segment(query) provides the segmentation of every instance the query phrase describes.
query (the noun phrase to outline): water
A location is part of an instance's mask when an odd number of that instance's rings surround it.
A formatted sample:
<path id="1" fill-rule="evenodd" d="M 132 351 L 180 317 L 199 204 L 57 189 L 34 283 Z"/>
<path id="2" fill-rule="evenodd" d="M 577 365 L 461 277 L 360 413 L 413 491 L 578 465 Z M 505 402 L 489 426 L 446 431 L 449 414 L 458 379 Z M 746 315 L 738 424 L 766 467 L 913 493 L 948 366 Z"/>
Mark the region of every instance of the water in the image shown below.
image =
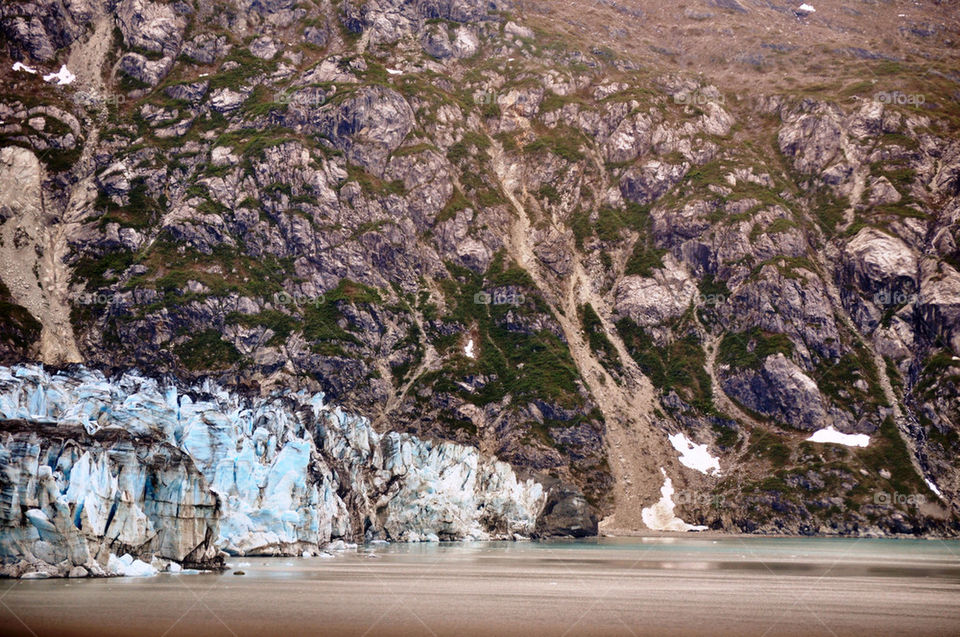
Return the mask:
<path id="1" fill-rule="evenodd" d="M 957 541 L 751 538 L 662 537 L 576 541 L 371 546 L 327 558 L 241 558 L 231 561 L 232 573 L 161 576 L 145 579 L 0 581 L 0 635 L 279 635 L 287 637 L 298 635 L 660 635 L 960 635 L 960 545 Z"/>

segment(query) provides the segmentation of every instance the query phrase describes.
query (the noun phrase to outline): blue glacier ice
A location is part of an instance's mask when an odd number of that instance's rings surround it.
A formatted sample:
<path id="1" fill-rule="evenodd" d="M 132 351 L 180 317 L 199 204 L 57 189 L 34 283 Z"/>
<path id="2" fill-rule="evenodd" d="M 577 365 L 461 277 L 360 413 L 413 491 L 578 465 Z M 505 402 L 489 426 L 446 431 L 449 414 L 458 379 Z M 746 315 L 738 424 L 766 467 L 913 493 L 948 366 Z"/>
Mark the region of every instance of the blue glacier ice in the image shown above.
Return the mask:
<path id="1" fill-rule="evenodd" d="M 352 541 L 426 541 L 469 539 L 503 539 L 532 534 L 546 497 L 539 482 L 519 479 L 510 465 L 482 455 L 474 448 L 449 442 L 423 440 L 408 434 L 376 432 L 368 420 L 325 403 L 323 395 L 287 392 L 260 399 L 243 397 L 208 381 L 188 388 L 129 372 L 114 379 L 84 367 L 52 373 L 36 365 L 0 368 L 0 575 L 150 574 L 158 569 L 214 565 L 222 554 L 297 555 Z"/>

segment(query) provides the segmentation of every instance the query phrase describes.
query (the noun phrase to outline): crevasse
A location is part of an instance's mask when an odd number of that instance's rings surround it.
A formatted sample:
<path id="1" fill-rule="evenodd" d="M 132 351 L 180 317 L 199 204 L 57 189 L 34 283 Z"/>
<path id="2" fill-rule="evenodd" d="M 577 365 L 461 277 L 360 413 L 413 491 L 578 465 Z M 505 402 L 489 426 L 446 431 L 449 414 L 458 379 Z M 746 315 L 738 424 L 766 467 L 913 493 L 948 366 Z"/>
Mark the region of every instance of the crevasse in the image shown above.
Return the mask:
<path id="1" fill-rule="evenodd" d="M 546 496 L 540 483 L 520 480 L 509 465 L 480 455 L 477 449 L 453 443 L 428 441 L 406 434 L 375 432 L 368 420 L 324 403 L 323 394 L 287 393 L 249 400 L 209 381 L 187 388 L 131 372 L 114 379 L 84 368 L 51 373 L 38 366 L 0 367 L 0 556 L 7 576 L 108 574 L 123 554 L 164 569 L 168 564 L 198 566 L 216 564 L 222 553 L 292 555 L 317 551 L 333 543 L 369 540 L 414 541 L 503 538 L 532 534 Z"/>

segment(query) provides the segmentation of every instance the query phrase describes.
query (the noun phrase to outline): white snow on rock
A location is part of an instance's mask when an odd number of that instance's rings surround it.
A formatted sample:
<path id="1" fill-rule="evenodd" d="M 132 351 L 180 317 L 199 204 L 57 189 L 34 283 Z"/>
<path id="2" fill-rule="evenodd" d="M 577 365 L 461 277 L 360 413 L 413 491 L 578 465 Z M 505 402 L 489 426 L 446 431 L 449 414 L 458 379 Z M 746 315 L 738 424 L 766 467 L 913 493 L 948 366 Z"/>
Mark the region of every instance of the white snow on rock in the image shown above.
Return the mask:
<path id="1" fill-rule="evenodd" d="M 798 12 L 807 13 L 813 13 L 816 11 L 814 7 L 809 4 L 804 3 L 800 5 L 797 10 Z"/>
<path id="2" fill-rule="evenodd" d="M 682 432 L 668 437 L 675 450 L 681 454 L 679 460 L 683 465 L 708 475 L 720 475 L 720 470 L 719 458 L 712 456 L 706 444 L 700 445 L 690 441 Z"/>
<path id="3" fill-rule="evenodd" d="M 871 438 L 865 434 L 845 434 L 836 430 L 833 426 L 829 426 L 816 432 L 805 440 L 813 442 L 837 444 L 854 447 L 867 447 Z"/>
<path id="4" fill-rule="evenodd" d="M 476 355 L 474 350 L 475 348 L 474 340 L 471 338 L 466 345 L 464 349 L 464 354 L 471 359 L 475 359 Z"/>
<path id="5" fill-rule="evenodd" d="M 404 73 L 400 70 L 388 68 L 386 69 L 389 75 L 399 75 Z"/>
<path id="6" fill-rule="evenodd" d="M 26 72 L 32 74 L 36 74 L 37 70 L 24 64 L 20 62 L 15 62 L 12 67 L 12 70 L 16 72 L 21 71 Z"/>
<path id="7" fill-rule="evenodd" d="M 49 82 L 55 82 L 59 85 L 69 85 L 77 78 L 73 73 L 69 71 L 66 65 L 62 65 L 58 72 L 49 74 L 43 76 L 44 81 Z"/>
<path id="8" fill-rule="evenodd" d="M 672 481 L 667 475 L 665 470 L 660 468 L 665 480 L 660 490 L 661 494 L 660 500 L 652 506 L 643 508 L 641 513 L 644 524 L 652 530 L 667 531 L 699 531 L 706 530 L 706 526 L 688 524 L 674 514 L 675 505 L 672 499 L 674 492 Z"/>

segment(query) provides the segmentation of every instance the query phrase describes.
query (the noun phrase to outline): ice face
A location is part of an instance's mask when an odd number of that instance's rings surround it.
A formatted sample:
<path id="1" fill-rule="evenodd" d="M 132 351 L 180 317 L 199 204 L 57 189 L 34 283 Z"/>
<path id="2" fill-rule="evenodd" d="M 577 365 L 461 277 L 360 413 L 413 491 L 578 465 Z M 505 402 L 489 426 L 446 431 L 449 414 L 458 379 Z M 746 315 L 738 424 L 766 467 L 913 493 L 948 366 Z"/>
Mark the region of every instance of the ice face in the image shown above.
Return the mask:
<path id="1" fill-rule="evenodd" d="M 540 483 L 519 480 L 510 465 L 480 455 L 477 449 L 448 442 L 435 442 L 404 434 L 375 432 L 368 420 L 326 404 L 322 394 L 287 393 L 250 401 L 210 382 L 186 389 L 131 372 L 113 380 L 92 369 L 50 373 L 37 366 L 0 367 L 0 470 L 8 479 L 0 484 L 0 555 L 9 575 L 38 570 L 54 576 L 79 565 L 94 574 L 111 573 L 110 555 L 128 553 L 147 564 L 151 558 L 201 564 L 219 553 L 290 555 L 317 553 L 332 542 L 351 540 L 427 541 L 470 538 L 509 538 L 532 533 L 546 497 Z M 31 507 L 29 516 L 20 513 L 22 502 Z M 38 553 L 59 561 L 48 563 Z"/>

